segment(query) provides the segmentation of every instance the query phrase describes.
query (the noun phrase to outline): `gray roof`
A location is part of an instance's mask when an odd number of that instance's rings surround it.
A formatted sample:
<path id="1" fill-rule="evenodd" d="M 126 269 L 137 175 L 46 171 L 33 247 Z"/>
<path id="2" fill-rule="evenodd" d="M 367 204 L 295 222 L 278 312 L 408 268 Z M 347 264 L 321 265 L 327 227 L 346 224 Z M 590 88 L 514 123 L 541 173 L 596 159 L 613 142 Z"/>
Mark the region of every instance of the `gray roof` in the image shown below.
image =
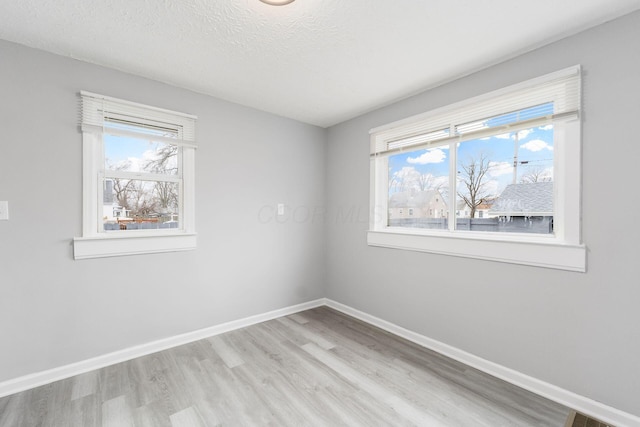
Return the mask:
<path id="1" fill-rule="evenodd" d="M 530 215 L 537 216 L 553 216 L 553 182 L 538 182 L 532 183 L 513 184 L 508 185 L 499 197 L 495 201 L 488 214 L 516 216 Z"/>

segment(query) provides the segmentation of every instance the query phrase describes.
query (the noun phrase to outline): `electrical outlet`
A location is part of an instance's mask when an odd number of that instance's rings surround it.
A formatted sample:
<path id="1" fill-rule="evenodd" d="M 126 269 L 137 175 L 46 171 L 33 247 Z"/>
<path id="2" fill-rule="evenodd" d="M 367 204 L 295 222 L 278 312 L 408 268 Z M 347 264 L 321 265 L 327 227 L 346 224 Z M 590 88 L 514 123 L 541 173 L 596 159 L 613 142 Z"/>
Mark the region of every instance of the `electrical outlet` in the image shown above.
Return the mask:
<path id="1" fill-rule="evenodd" d="M 9 219 L 8 202 L 9 201 L 0 201 L 0 220 L 7 220 Z"/>

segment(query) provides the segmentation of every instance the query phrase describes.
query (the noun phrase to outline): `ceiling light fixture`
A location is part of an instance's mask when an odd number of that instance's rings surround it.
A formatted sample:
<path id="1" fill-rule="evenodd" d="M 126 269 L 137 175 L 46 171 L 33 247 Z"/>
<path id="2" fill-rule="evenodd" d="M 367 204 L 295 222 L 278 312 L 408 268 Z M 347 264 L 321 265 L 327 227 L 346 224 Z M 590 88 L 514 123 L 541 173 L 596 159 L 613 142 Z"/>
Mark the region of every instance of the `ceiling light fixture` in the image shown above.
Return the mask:
<path id="1" fill-rule="evenodd" d="M 286 5 L 293 2 L 295 0 L 259 0 L 266 4 L 277 6 L 281 6 Z"/>

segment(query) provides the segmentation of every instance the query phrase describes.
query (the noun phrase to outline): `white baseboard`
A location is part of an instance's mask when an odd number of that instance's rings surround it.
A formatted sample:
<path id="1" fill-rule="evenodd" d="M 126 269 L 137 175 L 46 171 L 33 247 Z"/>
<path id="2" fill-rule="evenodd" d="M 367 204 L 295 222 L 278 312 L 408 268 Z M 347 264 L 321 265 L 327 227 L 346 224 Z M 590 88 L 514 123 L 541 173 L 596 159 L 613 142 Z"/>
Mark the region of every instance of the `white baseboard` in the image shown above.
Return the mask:
<path id="1" fill-rule="evenodd" d="M 89 359 L 5 381 L 0 383 L 0 398 L 9 395 L 50 383 L 111 365 L 178 346 L 238 329 L 262 322 L 320 306 L 325 305 L 325 299 L 316 300 L 283 308 L 206 328 L 128 348 Z"/>
<path id="2" fill-rule="evenodd" d="M 5 381 L 0 383 L 0 398 L 9 395 L 118 363 L 238 329 L 262 322 L 324 305 L 401 337 L 520 387 L 617 427 L 640 427 L 640 418 L 633 415 L 537 379 L 514 370 L 489 361 L 454 347 L 419 334 L 351 307 L 326 298 L 316 300 L 225 323 L 191 332 L 132 347 L 75 363 Z"/>
<path id="3" fill-rule="evenodd" d="M 484 359 L 454 347 L 411 331 L 399 326 L 348 306 L 329 299 L 325 299 L 325 305 L 336 310 L 427 348 L 491 375 L 582 413 L 618 427 L 640 427 L 640 417 L 636 416 L 537 379 L 522 373 Z"/>

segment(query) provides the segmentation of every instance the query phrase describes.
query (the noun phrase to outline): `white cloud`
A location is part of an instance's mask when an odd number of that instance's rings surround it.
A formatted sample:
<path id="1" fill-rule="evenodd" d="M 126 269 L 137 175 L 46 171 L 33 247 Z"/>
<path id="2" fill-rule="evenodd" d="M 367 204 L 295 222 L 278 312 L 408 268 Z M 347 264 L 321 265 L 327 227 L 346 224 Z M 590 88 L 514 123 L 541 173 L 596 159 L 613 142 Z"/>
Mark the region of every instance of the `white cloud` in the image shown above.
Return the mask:
<path id="1" fill-rule="evenodd" d="M 545 168 L 540 168 L 536 166 L 524 166 L 522 176 L 524 182 L 532 182 L 553 181 L 553 167 Z"/>
<path id="2" fill-rule="evenodd" d="M 411 157 L 407 158 L 407 162 L 411 164 L 419 164 L 442 163 L 446 159 L 446 155 L 442 149 L 438 148 L 433 148 L 435 149 L 430 149 L 421 155 L 417 157 L 413 158 Z"/>
<path id="3" fill-rule="evenodd" d="M 139 158 L 135 157 L 129 157 L 127 160 L 129 164 L 129 167 L 125 170 L 129 171 L 134 172 L 139 172 L 143 170 L 143 167 L 146 162 Z"/>
<path id="4" fill-rule="evenodd" d="M 531 129 L 525 129 L 517 132 L 519 140 L 520 139 L 525 139 L 529 134 L 533 132 L 533 130 Z"/>
<path id="5" fill-rule="evenodd" d="M 399 177 L 399 178 L 412 177 L 420 174 L 419 173 L 413 166 L 405 166 L 400 170 L 395 173 L 395 175 Z"/>
<path id="6" fill-rule="evenodd" d="M 536 140 L 532 140 L 524 144 L 520 145 L 520 147 L 530 151 L 535 152 L 540 151 L 546 149 L 550 151 L 553 151 L 553 146 L 549 145 L 547 142 L 537 139 Z"/>
<path id="7" fill-rule="evenodd" d="M 156 159 L 157 159 L 158 155 L 156 150 L 154 149 L 150 149 L 145 151 L 144 151 L 142 155 L 142 159 L 146 161 L 150 161 Z"/>
<path id="8" fill-rule="evenodd" d="M 511 138 L 511 134 L 510 133 L 507 133 L 503 134 L 497 135 L 494 137 L 501 139 L 509 139 Z"/>
<path id="9" fill-rule="evenodd" d="M 542 177 L 548 180 L 552 181 L 554 176 L 553 171 L 553 167 L 552 167 L 544 169 L 541 173 L 541 177 Z"/>
<path id="10" fill-rule="evenodd" d="M 506 162 L 490 162 L 488 172 L 490 176 L 495 177 L 513 173 L 513 167 L 512 163 Z"/>
<path id="11" fill-rule="evenodd" d="M 390 181 L 390 186 L 396 191 L 402 191 L 427 189 L 439 189 L 443 191 L 448 188 L 449 178 L 448 176 L 435 176 L 429 172 L 422 174 L 412 166 L 406 166 L 395 172 L 389 177 Z"/>
<path id="12" fill-rule="evenodd" d="M 499 182 L 496 180 L 492 180 L 483 184 L 483 189 L 485 193 L 491 196 L 496 196 L 500 193 L 499 190 Z"/>
<path id="13" fill-rule="evenodd" d="M 115 170 L 119 170 L 131 172 L 148 172 L 148 166 L 150 162 L 159 159 L 158 152 L 154 149 L 150 149 L 141 153 L 139 157 L 130 156 L 125 159 L 127 160 L 121 160 L 115 163 L 110 162 L 107 158 L 107 163 L 111 165 L 109 169 Z M 164 166 L 168 169 L 172 169 L 177 168 L 177 156 L 173 155 L 167 160 Z"/>
<path id="14" fill-rule="evenodd" d="M 113 170 L 117 170 L 133 172 L 138 172 L 142 170 L 142 164 L 141 159 L 134 157 L 129 157 L 125 160 L 122 160 L 114 164 L 112 164 L 107 158 L 108 169 Z"/>
<path id="15" fill-rule="evenodd" d="M 545 131 L 553 129 L 553 125 L 552 124 L 548 124 L 550 125 L 547 125 L 539 127 L 540 130 L 544 130 Z"/>
<path id="16" fill-rule="evenodd" d="M 487 180 L 482 183 L 481 194 L 491 197 L 497 196 L 500 192 L 500 182 L 494 179 L 492 180 Z M 468 196 L 468 191 L 463 184 L 461 187 L 459 184 L 458 188 L 462 193 Z"/>
<path id="17" fill-rule="evenodd" d="M 439 176 L 433 178 L 433 186 L 436 188 L 442 188 L 440 189 L 448 188 L 449 184 L 449 177 L 447 176 Z"/>

